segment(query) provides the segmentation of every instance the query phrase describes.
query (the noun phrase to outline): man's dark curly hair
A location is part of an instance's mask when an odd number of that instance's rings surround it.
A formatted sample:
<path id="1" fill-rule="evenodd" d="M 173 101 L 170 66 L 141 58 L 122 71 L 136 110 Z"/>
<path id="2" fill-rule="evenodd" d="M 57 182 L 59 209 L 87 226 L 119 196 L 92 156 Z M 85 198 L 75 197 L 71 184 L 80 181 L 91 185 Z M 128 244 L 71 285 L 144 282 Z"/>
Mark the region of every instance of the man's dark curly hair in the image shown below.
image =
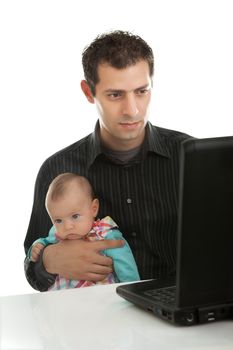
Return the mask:
<path id="1" fill-rule="evenodd" d="M 82 62 L 85 78 L 92 92 L 93 96 L 95 96 L 95 87 L 99 80 L 97 69 L 99 64 L 106 63 L 113 67 L 120 69 L 136 64 L 139 60 L 144 60 L 148 62 L 150 75 L 152 78 L 154 70 L 154 61 L 153 52 L 149 45 L 140 37 L 129 32 L 125 31 L 117 30 L 100 35 L 88 46 L 84 50 L 82 54 Z"/>

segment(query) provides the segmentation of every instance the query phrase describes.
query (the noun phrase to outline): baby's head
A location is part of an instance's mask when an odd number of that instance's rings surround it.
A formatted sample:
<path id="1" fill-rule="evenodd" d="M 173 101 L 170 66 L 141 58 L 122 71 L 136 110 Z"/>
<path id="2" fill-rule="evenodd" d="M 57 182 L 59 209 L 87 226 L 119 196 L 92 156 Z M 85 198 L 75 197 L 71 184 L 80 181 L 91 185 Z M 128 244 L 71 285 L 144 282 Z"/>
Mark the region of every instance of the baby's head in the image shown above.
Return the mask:
<path id="1" fill-rule="evenodd" d="M 56 229 L 56 232 L 58 239 L 80 239 L 86 235 L 91 230 L 93 222 L 98 212 L 99 206 L 99 202 L 97 198 L 94 198 L 93 190 L 89 182 L 85 177 L 72 173 L 64 173 L 55 178 L 50 185 L 46 197 L 45 204 L 49 215 Z"/>

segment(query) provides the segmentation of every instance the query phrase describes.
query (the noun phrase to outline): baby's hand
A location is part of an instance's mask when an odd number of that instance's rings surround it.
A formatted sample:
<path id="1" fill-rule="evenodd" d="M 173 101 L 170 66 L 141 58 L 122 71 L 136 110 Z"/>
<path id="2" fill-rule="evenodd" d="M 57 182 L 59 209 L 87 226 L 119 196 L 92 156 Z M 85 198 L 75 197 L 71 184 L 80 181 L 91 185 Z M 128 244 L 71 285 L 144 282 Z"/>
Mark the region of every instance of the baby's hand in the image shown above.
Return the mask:
<path id="1" fill-rule="evenodd" d="M 44 245 L 40 243 L 35 243 L 32 248 L 31 255 L 31 261 L 36 262 L 38 259 L 41 251 L 44 247 Z"/>

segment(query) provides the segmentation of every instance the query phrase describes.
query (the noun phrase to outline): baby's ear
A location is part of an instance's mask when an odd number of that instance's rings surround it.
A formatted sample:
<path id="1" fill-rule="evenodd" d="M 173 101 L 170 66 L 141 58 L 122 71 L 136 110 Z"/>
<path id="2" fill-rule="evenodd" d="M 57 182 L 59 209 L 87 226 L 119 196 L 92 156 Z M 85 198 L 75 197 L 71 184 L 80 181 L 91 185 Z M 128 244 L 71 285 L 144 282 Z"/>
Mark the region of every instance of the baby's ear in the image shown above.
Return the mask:
<path id="1" fill-rule="evenodd" d="M 93 217 L 95 218 L 97 216 L 99 209 L 99 201 L 96 197 L 92 202 L 92 207 Z"/>

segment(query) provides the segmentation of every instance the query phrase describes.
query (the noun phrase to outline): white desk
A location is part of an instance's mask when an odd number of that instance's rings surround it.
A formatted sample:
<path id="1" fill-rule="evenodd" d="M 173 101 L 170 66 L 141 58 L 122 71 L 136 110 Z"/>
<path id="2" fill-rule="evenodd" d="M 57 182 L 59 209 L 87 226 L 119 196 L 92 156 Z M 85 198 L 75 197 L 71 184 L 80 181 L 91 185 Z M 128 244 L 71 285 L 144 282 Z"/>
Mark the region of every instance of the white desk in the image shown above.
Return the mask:
<path id="1" fill-rule="evenodd" d="M 180 327 L 171 325 L 140 309 L 119 297 L 115 291 L 116 285 L 107 285 L 87 288 L 5 297 L 0 298 L 0 350 L 39 350 L 44 349 L 53 350 L 81 350 L 85 349 L 118 350 L 168 350 L 233 350 L 233 321 L 227 321 L 189 327 Z"/>

